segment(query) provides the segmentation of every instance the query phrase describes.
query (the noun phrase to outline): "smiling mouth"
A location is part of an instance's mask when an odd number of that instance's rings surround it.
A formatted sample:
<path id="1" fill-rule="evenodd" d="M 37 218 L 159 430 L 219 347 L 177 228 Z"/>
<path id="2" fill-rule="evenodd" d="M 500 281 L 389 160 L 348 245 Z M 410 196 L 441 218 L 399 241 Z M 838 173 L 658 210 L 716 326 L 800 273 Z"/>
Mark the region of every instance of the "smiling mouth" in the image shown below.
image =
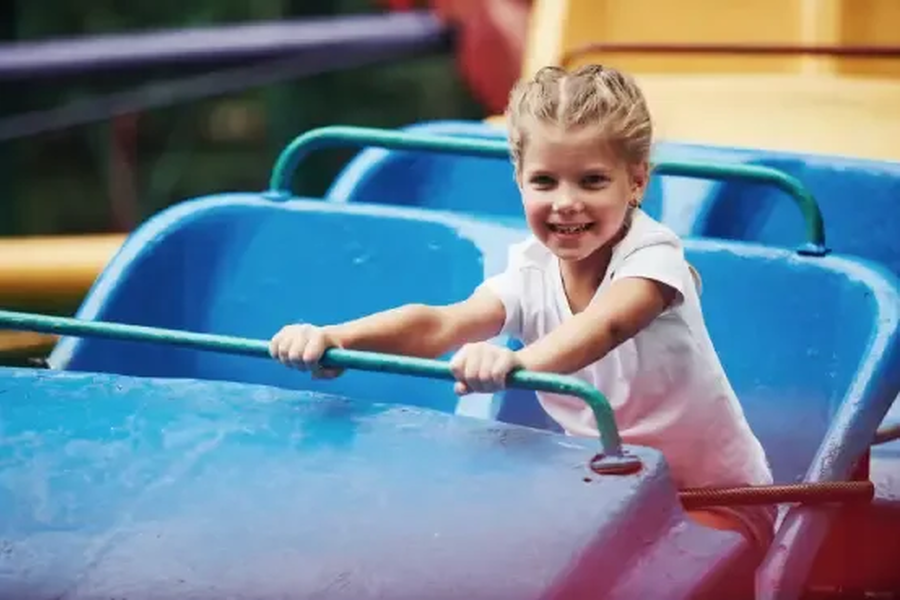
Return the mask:
<path id="1" fill-rule="evenodd" d="M 587 223 L 568 225 L 564 224 L 548 223 L 547 225 L 549 230 L 554 233 L 569 235 L 578 234 L 587 231 L 593 227 L 594 223 Z"/>

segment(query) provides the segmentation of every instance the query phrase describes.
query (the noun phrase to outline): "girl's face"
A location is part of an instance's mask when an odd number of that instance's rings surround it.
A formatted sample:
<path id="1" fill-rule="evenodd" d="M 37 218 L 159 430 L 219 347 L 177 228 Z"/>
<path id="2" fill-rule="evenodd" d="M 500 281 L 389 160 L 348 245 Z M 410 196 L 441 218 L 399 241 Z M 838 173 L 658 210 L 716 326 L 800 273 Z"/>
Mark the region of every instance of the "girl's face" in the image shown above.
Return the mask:
<path id="1" fill-rule="evenodd" d="M 535 236 L 563 261 L 580 261 L 593 255 L 611 241 L 622 228 L 632 200 L 640 200 L 647 180 L 647 165 L 629 168 L 591 129 L 568 131 L 550 126 L 535 126 L 531 131 L 523 156 L 518 178 L 528 224 Z"/>

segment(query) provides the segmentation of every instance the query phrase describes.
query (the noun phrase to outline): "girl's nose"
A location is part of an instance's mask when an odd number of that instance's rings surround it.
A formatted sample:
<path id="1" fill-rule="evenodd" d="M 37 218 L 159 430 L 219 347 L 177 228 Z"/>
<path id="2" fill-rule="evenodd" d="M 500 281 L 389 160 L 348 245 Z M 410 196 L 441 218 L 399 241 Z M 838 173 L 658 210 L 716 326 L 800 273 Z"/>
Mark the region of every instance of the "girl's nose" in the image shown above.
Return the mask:
<path id="1" fill-rule="evenodd" d="M 580 210 L 580 203 L 569 194 L 559 194 L 554 200 L 552 208 L 556 212 L 571 212 Z"/>

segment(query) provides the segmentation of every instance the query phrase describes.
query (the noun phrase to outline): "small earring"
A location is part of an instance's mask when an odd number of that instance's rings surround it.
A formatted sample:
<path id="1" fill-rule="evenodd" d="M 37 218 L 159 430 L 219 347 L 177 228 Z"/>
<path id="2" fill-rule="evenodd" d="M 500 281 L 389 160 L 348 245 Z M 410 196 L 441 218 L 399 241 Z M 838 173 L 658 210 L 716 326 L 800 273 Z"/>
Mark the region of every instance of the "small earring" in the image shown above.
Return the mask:
<path id="1" fill-rule="evenodd" d="M 639 207 L 640 203 L 638 199 L 636 198 L 632 198 L 629 202 L 628 204 L 630 208 L 635 209 Z"/>

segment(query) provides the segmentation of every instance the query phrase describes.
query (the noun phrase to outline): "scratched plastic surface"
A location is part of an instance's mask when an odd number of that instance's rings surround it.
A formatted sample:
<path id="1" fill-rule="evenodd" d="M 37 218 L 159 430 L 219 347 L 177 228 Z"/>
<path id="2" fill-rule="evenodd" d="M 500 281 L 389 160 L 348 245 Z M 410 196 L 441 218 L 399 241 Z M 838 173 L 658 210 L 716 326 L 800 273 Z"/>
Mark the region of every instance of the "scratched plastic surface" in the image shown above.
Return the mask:
<path id="1" fill-rule="evenodd" d="M 466 296 L 483 278 L 504 268 L 508 244 L 525 236 L 527 231 L 430 211 L 360 203 L 328 203 L 318 200 L 268 201 L 255 194 L 231 194 L 184 202 L 140 227 L 104 273 L 79 313 L 81 317 L 268 338 L 282 323 L 300 319 L 329 323 L 404 302 L 448 302 Z M 699 267 L 704 279 L 703 301 L 711 335 L 750 421 L 764 443 L 779 481 L 846 479 L 900 386 L 897 282 L 894 276 L 841 256 L 803 257 L 788 250 L 722 241 L 692 239 L 685 242 L 687 257 Z M 247 361 L 239 357 L 120 342 L 65 339 L 50 357 L 54 366 L 66 369 L 157 376 L 223 379 L 339 393 L 355 398 L 411 404 L 454 413 L 458 403 L 446 383 L 353 372 L 334 382 L 311 382 L 270 361 Z M 790 588 L 805 577 L 803 563 L 816 548 L 806 543 L 828 528 L 829 515 L 796 508 L 791 512 L 770 555 L 765 583 L 771 591 L 791 577 Z M 519 423 L 531 397 L 503 398 L 501 418 Z M 795 598 L 779 592 L 766 598 Z"/>
<path id="2" fill-rule="evenodd" d="M 272 598 L 387 599 L 680 598 L 709 586 L 734 568 L 743 545 L 734 534 L 710 531 L 685 522 L 658 453 L 634 447 L 645 463 L 639 475 L 598 478 L 585 467 L 595 442 L 412 407 L 369 403 L 267 387 L 218 382 L 144 380 L 115 376 L 0 369 L 0 599 L 9 600 L 268 599 Z"/>

